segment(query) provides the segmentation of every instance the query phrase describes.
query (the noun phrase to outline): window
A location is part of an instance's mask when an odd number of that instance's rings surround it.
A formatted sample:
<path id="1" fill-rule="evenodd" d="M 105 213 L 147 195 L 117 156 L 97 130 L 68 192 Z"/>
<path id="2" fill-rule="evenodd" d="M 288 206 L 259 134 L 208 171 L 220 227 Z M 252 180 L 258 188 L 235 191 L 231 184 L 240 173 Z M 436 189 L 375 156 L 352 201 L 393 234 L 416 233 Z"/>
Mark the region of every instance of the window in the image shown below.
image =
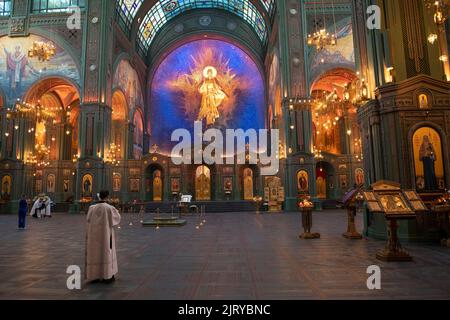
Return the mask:
<path id="1" fill-rule="evenodd" d="M 32 13 L 39 13 L 62 12 L 67 12 L 67 9 L 72 6 L 85 7 L 85 0 L 33 0 L 32 7 Z"/>
<path id="2" fill-rule="evenodd" d="M 9 16 L 11 13 L 11 0 L 0 0 L 0 16 Z"/>
<path id="3" fill-rule="evenodd" d="M 133 20 L 144 0 L 117 0 L 116 10 L 117 20 L 122 29 L 125 33 L 129 34 Z"/>
<path id="4" fill-rule="evenodd" d="M 187 0 L 160 0 L 150 9 L 144 18 L 140 26 L 138 34 L 138 43 L 141 49 L 146 52 L 157 33 L 168 21 L 182 13 L 194 9 L 221 9 L 226 10 L 242 18 L 251 25 L 259 37 L 261 41 L 265 44 L 267 40 L 267 33 L 266 23 L 263 17 L 250 0 L 211 0 L 207 1 Z M 268 0 L 268 4 L 272 1 Z"/>
<path id="5" fill-rule="evenodd" d="M 261 0 L 262 3 L 264 7 L 271 17 L 272 17 L 273 13 L 274 13 L 275 5 L 275 0 Z"/>

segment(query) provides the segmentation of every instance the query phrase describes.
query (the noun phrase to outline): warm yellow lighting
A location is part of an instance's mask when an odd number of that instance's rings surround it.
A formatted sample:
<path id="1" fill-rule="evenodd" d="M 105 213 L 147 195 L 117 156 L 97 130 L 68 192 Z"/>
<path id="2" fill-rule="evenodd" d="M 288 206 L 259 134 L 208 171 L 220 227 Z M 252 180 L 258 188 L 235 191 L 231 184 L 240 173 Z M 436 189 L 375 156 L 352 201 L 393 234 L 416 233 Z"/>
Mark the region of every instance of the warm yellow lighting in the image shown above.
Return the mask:
<path id="1" fill-rule="evenodd" d="M 39 61 L 48 61 L 53 57 L 54 57 L 56 53 L 56 49 L 55 45 L 51 42 L 35 41 L 33 44 L 32 48 L 29 49 L 28 54 L 29 58 L 37 57 Z"/>
<path id="2" fill-rule="evenodd" d="M 434 44 L 437 39 L 438 39 L 438 35 L 433 33 L 428 36 L 428 41 L 430 44 Z"/>
<path id="3" fill-rule="evenodd" d="M 446 62 L 448 61 L 448 56 L 446 55 L 441 55 L 439 58 L 440 61 L 445 63 Z"/>

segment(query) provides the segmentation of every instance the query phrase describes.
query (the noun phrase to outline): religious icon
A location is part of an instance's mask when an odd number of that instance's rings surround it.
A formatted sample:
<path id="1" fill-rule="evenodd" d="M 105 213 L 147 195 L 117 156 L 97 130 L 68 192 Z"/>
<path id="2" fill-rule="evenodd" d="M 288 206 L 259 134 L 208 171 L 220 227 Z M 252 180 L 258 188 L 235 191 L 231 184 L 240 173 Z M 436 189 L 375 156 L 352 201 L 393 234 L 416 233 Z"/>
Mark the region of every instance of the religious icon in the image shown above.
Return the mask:
<path id="1" fill-rule="evenodd" d="M 93 179 L 92 175 L 87 174 L 87 175 L 84 176 L 82 180 L 82 190 L 84 194 L 92 194 Z"/>
<path id="2" fill-rule="evenodd" d="M 181 188 L 180 190 L 180 179 L 178 178 L 172 178 L 171 181 L 171 189 L 172 193 L 176 193 L 180 192 Z"/>
<path id="3" fill-rule="evenodd" d="M 22 84 L 22 80 L 26 77 L 26 68 L 28 67 L 33 74 L 38 75 L 38 71 L 34 69 L 32 65 L 31 65 L 25 52 L 22 51 L 21 45 L 14 45 L 14 52 L 9 52 L 4 46 L 3 48 L 6 56 L 7 66 L 7 72 L 8 76 L 9 86 L 13 92 L 20 92 Z"/>
<path id="4" fill-rule="evenodd" d="M 120 192 L 121 190 L 121 175 L 119 174 L 114 174 L 113 177 L 113 192 Z"/>
<path id="5" fill-rule="evenodd" d="M 253 200 L 254 196 L 253 174 L 253 170 L 249 169 L 251 168 L 246 168 L 244 171 L 244 200 L 250 201 Z"/>
<path id="6" fill-rule="evenodd" d="M 153 201 L 162 201 L 163 199 L 163 188 L 162 173 L 160 170 L 156 170 L 153 174 Z"/>
<path id="7" fill-rule="evenodd" d="M 411 210 L 404 200 L 402 195 L 399 193 L 395 193 L 397 194 L 390 194 L 380 195 L 380 202 L 382 205 L 385 212 L 400 212 L 411 211 Z"/>
<path id="8" fill-rule="evenodd" d="M 140 179 L 130 179 L 130 192 L 135 193 L 139 192 L 140 190 Z"/>
<path id="9" fill-rule="evenodd" d="M 211 199 L 211 172 L 209 168 L 205 166 L 201 166 L 197 168 L 196 173 L 195 187 L 196 191 L 196 200 L 199 201 L 210 201 Z"/>
<path id="10" fill-rule="evenodd" d="M 327 195 L 326 184 L 326 180 L 322 177 L 318 177 L 316 181 L 317 195 L 318 198 L 321 199 L 326 199 Z"/>
<path id="11" fill-rule="evenodd" d="M 42 180 L 36 180 L 35 186 L 35 190 L 36 194 L 38 194 L 42 193 Z"/>
<path id="12" fill-rule="evenodd" d="M 55 175 L 51 174 L 47 176 L 47 192 L 50 193 L 54 193 L 55 191 L 55 179 L 56 181 Z"/>
<path id="13" fill-rule="evenodd" d="M 364 170 L 360 168 L 359 168 L 355 170 L 355 181 L 357 186 L 360 186 L 364 185 L 365 181 L 365 177 Z"/>
<path id="14" fill-rule="evenodd" d="M 308 194 L 309 192 L 309 173 L 303 170 L 298 172 L 297 177 L 298 189 L 298 193 L 304 193 Z"/>
<path id="15" fill-rule="evenodd" d="M 200 112 L 198 117 L 198 121 L 203 121 L 201 120 L 206 119 L 207 126 L 214 125 L 216 121 L 220 118 L 219 108 L 222 103 L 227 96 L 222 89 L 217 79 L 217 69 L 211 66 L 207 66 L 203 72 L 204 80 L 199 89 L 199 93 L 202 95 Z"/>
<path id="16" fill-rule="evenodd" d="M 227 192 L 232 192 L 233 188 L 233 178 L 231 177 L 225 177 L 224 180 L 224 191 Z"/>
<path id="17" fill-rule="evenodd" d="M 436 190 L 437 187 L 436 180 L 435 168 L 436 154 L 434 147 L 428 136 L 424 136 L 422 144 L 420 148 L 420 153 L 419 157 L 423 164 L 425 181 L 425 190 Z"/>
<path id="18" fill-rule="evenodd" d="M 63 191 L 64 193 L 68 193 L 69 192 L 69 188 L 70 182 L 69 180 L 64 180 L 63 183 Z"/>
<path id="19" fill-rule="evenodd" d="M 1 191 L 2 199 L 9 199 L 11 195 L 11 180 L 12 182 L 11 176 L 7 176 L 9 175 L 2 177 L 2 184 Z"/>
<path id="20" fill-rule="evenodd" d="M 425 109 L 429 108 L 428 97 L 426 94 L 423 94 L 419 95 L 419 105 L 421 109 Z"/>
<path id="21" fill-rule="evenodd" d="M 440 179 L 444 179 L 444 170 L 442 152 L 442 146 L 440 136 L 438 132 L 432 128 L 424 127 L 417 130 L 413 137 L 415 166 L 416 174 L 416 185 L 418 190 L 427 191 L 434 191 L 439 190 L 441 186 L 437 183 Z"/>
<path id="22" fill-rule="evenodd" d="M 341 189 L 345 189 L 348 188 L 348 182 L 347 175 L 341 175 L 339 176 L 340 184 Z"/>

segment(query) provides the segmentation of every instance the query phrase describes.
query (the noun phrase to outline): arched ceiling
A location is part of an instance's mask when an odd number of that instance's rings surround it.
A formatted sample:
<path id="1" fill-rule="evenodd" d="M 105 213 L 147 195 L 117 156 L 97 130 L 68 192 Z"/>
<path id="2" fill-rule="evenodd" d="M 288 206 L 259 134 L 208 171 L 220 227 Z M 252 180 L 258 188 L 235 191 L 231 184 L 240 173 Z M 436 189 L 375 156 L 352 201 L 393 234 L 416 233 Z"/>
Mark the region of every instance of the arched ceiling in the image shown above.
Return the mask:
<path id="1" fill-rule="evenodd" d="M 129 34 L 133 28 L 133 24 L 138 23 L 137 37 L 138 45 L 145 51 L 147 51 L 156 35 L 167 22 L 184 12 L 194 9 L 219 9 L 228 11 L 238 16 L 246 21 L 255 31 L 262 43 L 265 44 L 268 37 L 268 25 L 275 9 L 275 0 L 164 0 L 150 1 L 154 4 L 145 7 L 145 0 L 116 0 L 117 21 L 124 31 Z M 139 11 L 145 10 L 139 19 L 135 21 Z"/>

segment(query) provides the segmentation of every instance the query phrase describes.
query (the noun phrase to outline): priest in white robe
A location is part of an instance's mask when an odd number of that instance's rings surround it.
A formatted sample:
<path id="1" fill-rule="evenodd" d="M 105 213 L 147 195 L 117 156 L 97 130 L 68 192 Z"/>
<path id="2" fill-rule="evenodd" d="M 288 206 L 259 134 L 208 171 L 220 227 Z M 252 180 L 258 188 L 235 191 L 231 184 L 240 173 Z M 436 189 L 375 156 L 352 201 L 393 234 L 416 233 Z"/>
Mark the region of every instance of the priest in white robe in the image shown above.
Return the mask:
<path id="1" fill-rule="evenodd" d="M 51 212 L 51 199 L 47 196 L 43 194 L 36 199 L 31 210 L 30 215 L 34 217 L 35 218 L 43 218 L 47 217 L 51 218 L 52 217 Z"/>
<path id="2" fill-rule="evenodd" d="M 85 260 L 86 280 L 89 282 L 100 281 L 113 282 L 118 272 L 118 266 L 116 250 L 116 243 L 114 227 L 120 224 L 121 217 L 117 209 L 106 202 L 109 196 L 109 191 L 103 191 L 98 195 L 100 200 L 97 204 L 91 206 L 88 211 L 87 218 L 86 251 L 86 262 Z"/>

